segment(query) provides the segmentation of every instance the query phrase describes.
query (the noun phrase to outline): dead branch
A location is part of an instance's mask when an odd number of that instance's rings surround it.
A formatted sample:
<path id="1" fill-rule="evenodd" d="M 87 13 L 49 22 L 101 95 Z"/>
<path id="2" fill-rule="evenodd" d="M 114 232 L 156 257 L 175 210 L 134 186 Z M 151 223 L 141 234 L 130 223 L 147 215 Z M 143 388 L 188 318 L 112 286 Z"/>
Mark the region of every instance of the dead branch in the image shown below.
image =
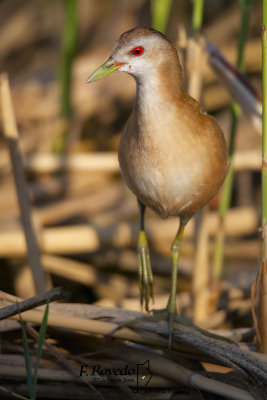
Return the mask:
<path id="1" fill-rule="evenodd" d="M 19 312 L 23 312 L 35 308 L 44 304 L 49 300 L 51 302 L 61 299 L 69 297 L 71 293 L 65 292 L 62 287 L 57 287 L 33 297 L 16 303 L 0 309 L 0 320 L 7 318 L 16 314 Z"/>

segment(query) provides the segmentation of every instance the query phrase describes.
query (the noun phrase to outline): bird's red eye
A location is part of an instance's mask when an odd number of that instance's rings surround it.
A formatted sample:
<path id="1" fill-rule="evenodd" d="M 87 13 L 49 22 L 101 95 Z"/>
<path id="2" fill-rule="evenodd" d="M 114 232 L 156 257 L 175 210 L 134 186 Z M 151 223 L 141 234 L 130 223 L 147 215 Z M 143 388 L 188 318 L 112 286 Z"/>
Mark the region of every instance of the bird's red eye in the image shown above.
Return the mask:
<path id="1" fill-rule="evenodd" d="M 139 46 L 137 47 L 135 47 L 131 52 L 133 55 L 138 56 L 142 55 L 144 50 L 143 47 Z"/>

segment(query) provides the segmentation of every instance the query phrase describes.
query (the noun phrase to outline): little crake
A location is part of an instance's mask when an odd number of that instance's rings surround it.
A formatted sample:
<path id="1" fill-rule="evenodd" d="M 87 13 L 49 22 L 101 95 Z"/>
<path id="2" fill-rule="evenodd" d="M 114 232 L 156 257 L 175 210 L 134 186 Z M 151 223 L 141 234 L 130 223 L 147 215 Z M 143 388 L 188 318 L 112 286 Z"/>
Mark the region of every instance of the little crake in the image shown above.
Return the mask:
<path id="1" fill-rule="evenodd" d="M 93 82 L 117 70 L 127 72 L 135 78 L 137 86 L 136 98 L 131 115 L 123 132 L 119 148 L 119 160 L 122 176 L 129 187 L 138 199 L 140 211 L 140 232 L 138 244 L 138 256 L 141 303 L 148 309 L 149 299 L 153 297 L 153 278 L 149 258 L 149 253 L 144 228 L 144 214 L 146 205 L 156 211 L 161 217 L 178 216 L 180 220 L 179 228 L 171 248 L 172 268 L 171 292 L 166 311 L 171 333 L 176 314 L 176 286 L 179 254 L 185 225 L 194 214 L 211 200 L 218 191 L 226 175 L 227 169 L 227 156 L 225 139 L 221 130 L 213 117 L 209 116 L 197 101 L 184 92 L 182 85 L 182 70 L 176 49 L 164 35 L 154 29 L 138 27 L 123 33 L 114 45 L 110 58 L 89 77 L 87 82 Z"/>

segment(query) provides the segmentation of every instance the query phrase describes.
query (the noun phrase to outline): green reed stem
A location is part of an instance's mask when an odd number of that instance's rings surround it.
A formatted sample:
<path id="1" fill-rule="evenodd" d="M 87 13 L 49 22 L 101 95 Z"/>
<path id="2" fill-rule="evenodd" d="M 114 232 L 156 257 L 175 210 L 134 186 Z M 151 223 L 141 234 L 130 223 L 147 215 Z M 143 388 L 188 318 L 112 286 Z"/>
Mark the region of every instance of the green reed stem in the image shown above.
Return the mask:
<path id="1" fill-rule="evenodd" d="M 165 33 L 169 17 L 171 7 L 172 3 L 172 0 L 151 0 L 151 6 L 152 26 L 153 28 L 163 33 Z"/>
<path id="2" fill-rule="evenodd" d="M 60 100 L 61 108 L 60 112 L 62 117 L 67 121 L 69 121 L 72 113 L 71 98 L 71 77 L 72 65 L 76 50 L 78 20 L 77 15 L 77 10 L 78 2 L 74 0 L 64 0 L 65 16 L 65 20 L 63 28 L 62 41 L 61 47 L 60 68 L 59 76 L 60 82 Z M 65 149 L 68 132 L 67 127 L 59 139 L 55 144 L 54 148 L 55 152 L 61 152 Z"/>
<path id="3" fill-rule="evenodd" d="M 228 151 L 228 155 L 229 169 L 228 174 L 223 185 L 219 207 L 220 227 L 216 236 L 215 243 L 213 266 L 213 276 L 216 281 L 222 276 L 223 270 L 223 260 L 224 238 L 224 230 L 225 218 L 231 202 L 233 187 L 234 172 L 232 162 L 235 146 L 236 130 L 240 111 L 240 107 L 236 102 L 232 102 L 231 107 L 231 118 L 230 139 Z M 252 0 L 239 0 L 241 8 L 241 23 L 238 41 L 238 49 L 237 68 L 242 71 L 244 70 L 244 49 L 248 33 L 249 17 Z"/>
<path id="4" fill-rule="evenodd" d="M 193 0 L 194 4 L 193 8 L 192 23 L 193 28 L 194 32 L 194 33 L 198 33 L 202 26 L 203 16 L 204 0 Z"/>

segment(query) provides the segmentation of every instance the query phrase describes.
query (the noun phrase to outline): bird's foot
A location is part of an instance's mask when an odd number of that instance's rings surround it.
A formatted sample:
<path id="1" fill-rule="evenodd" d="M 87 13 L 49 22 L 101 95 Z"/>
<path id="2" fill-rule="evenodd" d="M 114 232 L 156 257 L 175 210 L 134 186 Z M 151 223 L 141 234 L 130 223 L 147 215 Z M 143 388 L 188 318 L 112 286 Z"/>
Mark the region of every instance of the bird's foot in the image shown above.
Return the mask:
<path id="1" fill-rule="evenodd" d="M 154 314 L 152 317 L 154 319 L 153 322 L 166 321 L 167 321 L 168 325 L 168 348 L 171 349 L 173 334 L 174 321 L 175 322 L 179 322 L 179 317 L 178 317 L 176 309 L 175 310 L 171 308 L 170 308 L 168 304 L 166 309 L 157 310 L 153 310 Z"/>
<path id="2" fill-rule="evenodd" d="M 138 267 L 139 277 L 140 299 L 142 308 L 145 303 L 145 310 L 149 312 L 149 302 L 151 298 L 154 302 L 153 283 L 153 275 L 151 267 L 150 260 L 149 250 L 145 233 L 142 229 L 139 234 L 137 250 L 138 254 Z"/>

